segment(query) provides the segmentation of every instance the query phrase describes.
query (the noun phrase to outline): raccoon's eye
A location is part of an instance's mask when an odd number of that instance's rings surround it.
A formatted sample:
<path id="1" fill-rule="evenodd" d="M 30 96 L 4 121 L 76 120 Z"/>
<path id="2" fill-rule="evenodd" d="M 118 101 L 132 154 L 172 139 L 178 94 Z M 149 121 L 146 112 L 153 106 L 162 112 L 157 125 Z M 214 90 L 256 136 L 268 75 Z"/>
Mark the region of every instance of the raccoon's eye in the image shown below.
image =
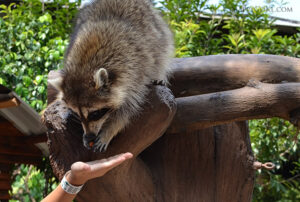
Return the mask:
<path id="1" fill-rule="evenodd" d="M 89 121 L 96 121 L 103 117 L 110 109 L 111 108 L 102 108 L 104 109 L 94 111 L 94 112 L 89 113 L 88 118 Z"/>

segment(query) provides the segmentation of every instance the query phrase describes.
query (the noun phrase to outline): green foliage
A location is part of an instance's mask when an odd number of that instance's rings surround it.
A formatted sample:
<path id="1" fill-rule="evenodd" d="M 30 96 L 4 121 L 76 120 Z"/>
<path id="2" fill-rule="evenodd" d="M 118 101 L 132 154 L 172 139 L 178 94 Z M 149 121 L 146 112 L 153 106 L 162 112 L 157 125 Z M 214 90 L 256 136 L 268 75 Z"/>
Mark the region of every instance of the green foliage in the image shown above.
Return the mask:
<path id="1" fill-rule="evenodd" d="M 295 57 L 300 57 L 299 45 L 300 37 L 300 32 L 290 36 L 280 36 L 273 25 L 274 21 L 270 19 L 268 15 L 263 9 L 257 8 L 244 9 L 248 7 L 248 0 L 221 0 L 218 5 L 207 5 L 206 1 L 190 0 L 192 1 L 177 0 L 169 1 L 160 1 L 162 6 L 161 10 L 169 21 L 175 37 L 176 51 L 176 57 L 186 57 L 219 54 L 268 54 L 283 55 Z M 276 170 L 271 172 L 263 171 L 258 171 L 253 201 L 279 202 L 300 201 L 300 136 L 298 130 L 287 121 L 276 118 L 263 120 L 253 120 L 249 122 L 251 140 L 254 153 L 257 159 L 262 162 L 274 162 L 276 166 Z M 198 16 L 207 16 L 207 18 L 202 19 Z M 277 3 L 275 0 L 270 3 Z M 223 15 L 213 15 L 218 13 Z"/>
<path id="2" fill-rule="evenodd" d="M 0 83 L 5 85 L 11 88 L 29 104 L 39 112 L 46 107 L 46 95 L 47 75 L 50 70 L 61 68 L 61 63 L 68 40 L 68 34 L 71 28 L 70 20 L 75 14 L 77 4 L 67 4 L 68 6 L 56 8 L 60 5 L 66 4 L 69 1 L 55 1 L 51 4 L 44 5 L 44 11 L 41 1 L 37 0 L 27 0 L 19 5 L 11 4 L 9 6 L 1 5 L 1 12 L 4 16 L 0 20 Z"/>
<path id="3" fill-rule="evenodd" d="M 50 179 L 46 179 L 45 177 L 45 173 L 41 172 L 41 170 L 33 166 L 28 166 L 22 165 L 18 167 L 17 167 L 15 171 L 14 172 L 14 178 L 15 176 L 14 182 L 12 185 L 12 189 L 11 194 L 13 198 L 13 199 L 9 201 L 13 202 L 22 201 L 26 202 L 41 201 L 44 197 L 44 191 L 43 189 L 46 183 L 46 180 L 48 180 L 51 187 L 48 188 L 48 193 L 56 187 L 57 185 L 55 178 L 51 177 Z"/>
<path id="4" fill-rule="evenodd" d="M 298 129 L 292 125 L 287 121 L 276 118 L 261 120 L 254 120 L 250 122 L 250 135 L 252 139 L 252 147 L 256 158 L 263 162 L 272 161 L 276 166 L 276 170 L 273 172 L 259 172 L 256 181 L 259 186 L 255 186 L 255 201 L 299 201 L 300 199 L 299 181 L 300 173 L 300 158 L 299 160 L 300 152 L 300 143 L 299 145 L 300 138 Z M 261 194 L 266 193 L 268 194 Z"/>
<path id="5" fill-rule="evenodd" d="M 37 111 L 40 111 L 46 107 L 47 103 L 46 99 L 47 95 L 46 89 L 47 85 L 47 76 L 49 71 L 61 68 L 63 56 L 68 42 L 69 33 L 70 33 L 73 19 L 80 1 L 73 3 L 69 3 L 69 0 L 54 0 L 50 3 L 43 4 L 40 0 L 24 0 L 21 4 L 0 5 L 0 10 L 1 14 L 0 21 L 0 83 L 12 89 Z M 20 167 L 16 167 L 15 172 L 16 176 L 12 185 L 13 189 L 11 194 L 16 201 L 40 201 L 43 197 L 43 193 L 49 193 L 55 186 L 53 175 L 49 165 L 43 162 L 44 168 L 39 169 L 22 165 Z M 49 183 L 49 188 L 45 187 Z"/>

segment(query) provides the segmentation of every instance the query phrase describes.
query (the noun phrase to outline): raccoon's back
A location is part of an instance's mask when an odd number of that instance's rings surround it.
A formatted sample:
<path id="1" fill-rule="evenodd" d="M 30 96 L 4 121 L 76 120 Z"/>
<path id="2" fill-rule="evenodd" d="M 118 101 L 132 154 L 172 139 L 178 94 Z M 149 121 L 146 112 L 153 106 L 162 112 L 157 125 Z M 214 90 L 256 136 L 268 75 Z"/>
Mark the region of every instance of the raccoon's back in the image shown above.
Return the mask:
<path id="1" fill-rule="evenodd" d="M 152 3 L 148 0 L 96 0 L 80 10 L 67 52 L 65 56 L 65 63 L 66 71 L 78 77 L 87 78 L 87 74 L 91 74 L 101 67 L 105 67 L 110 72 L 117 76 L 116 85 L 126 85 L 131 89 L 148 84 L 150 80 L 166 80 L 166 75 L 168 64 L 170 57 L 173 52 L 173 44 L 172 35 L 167 25 L 157 11 L 153 8 Z M 143 89 L 137 89 L 138 92 Z"/>
<path id="2" fill-rule="evenodd" d="M 166 68 L 168 62 L 167 60 L 173 53 L 173 37 L 171 32 L 157 10 L 153 6 L 151 0 L 94 0 L 92 3 L 81 9 L 77 18 L 76 26 L 74 35 L 76 35 L 76 30 L 78 30 L 88 22 L 93 22 L 101 24 L 108 23 L 113 25 L 110 27 L 115 27 L 113 23 L 117 21 L 126 25 L 126 26 L 131 28 L 133 34 L 128 34 L 129 37 L 134 37 L 136 42 L 140 47 L 137 48 L 138 51 L 144 50 L 146 59 L 148 57 L 152 58 L 157 68 Z M 124 32 L 130 32 L 128 29 L 124 30 L 121 25 L 119 29 L 115 31 Z"/>
<path id="3" fill-rule="evenodd" d="M 102 21 L 115 19 L 116 20 L 125 21 L 133 26 L 137 28 L 141 28 L 141 31 L 145 31 L 150 28 L 155 24 L 156 27 L 153 29 L 160 29 L 165 26 L 163 22 L 157 16 L 158 13 L 154 10 L 152 4 L 150 0 L 96 0 L 91 3 L 80 10 L 79 14 L 77 17 L 77 26 L 87 21 Z"/>

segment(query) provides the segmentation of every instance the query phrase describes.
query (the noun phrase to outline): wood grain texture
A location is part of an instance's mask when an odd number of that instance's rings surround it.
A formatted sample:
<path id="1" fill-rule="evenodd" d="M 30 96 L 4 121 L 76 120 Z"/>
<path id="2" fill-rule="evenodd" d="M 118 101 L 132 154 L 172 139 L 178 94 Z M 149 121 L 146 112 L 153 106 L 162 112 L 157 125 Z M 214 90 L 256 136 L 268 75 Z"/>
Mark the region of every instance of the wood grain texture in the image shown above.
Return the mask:
<path id="1" fill-rule="evenodd" d="M 42 162 L 42 158 L 40 156 L 38 157 L 29 156 L 21 155 L 1 154 L 0 155 L 0 163 L 7 164 L 14 164 L 18 163 L 27 164 L 38 165 Z"/>
<path id="2" fill-rule="evenodd" d="M 0 196 L 1 202 L 8 202 L 9 200 L 10 198 L 11 200 L 11 197 L 8 192 L 8 190 L 0 190 Z"/>
<path id="3" fill-rule="evenodd" d="M 253 80 L 244 87 L 239 89 L 215 93 L 178 98 L 176 98 L 178 109 L 173 121 L 167 132 L 174 133 L 188 131 L 199 129 L 236 121 L 265 118 L 274 117 L 279 117 L 291 121 L 298 126 L 300 114 L 296 112 L 300 105 L 300 83 L 268 84 Z"/>
<path id="4" fill-rule="evenodd" d="M 23 136 L 10 136 L 9 134 L 5 134 L 8 136 L 1 135 L 0 138 L 0 143 L 12 145 L 19 145 L 21 146 L 25 144 L 30 145 L 34 147 L 34 144 L 38 143 L 45 142 L 47 141 L 47 137 L 46 134 L 39 135 Z"/>
<path id="5" fill-rule="evenodd" d="M 116 137 L 105 154 L 96 154 L 86 150 L 82 145 L 82 130 L 80 125 L 74 121 L 72 114 L 61 101 L 55 101 L 56 90 L 49 88 L 49 103 L 52 103 L 45 113 L 45 120 L 49 130 L 50 159 L 55 173 L 61 178 L 73 162 L 80 160 L 86 161 L 105 157 L 122 152 L 129 151 L 134 153 L 134 159 L 109 173 L 102 178 L 89 181 L 77 198 L 80 201 L 115 201 L 200 202 L 216 202 L 220 201 L 241 202 L 251 202 L 255 173 L 253 166 L 254 160 L 251 149 L 247 124 L 244 120 L 256 118 L 279 117 L 284 118 L 298 125 L 300 114 L 300 84 L 300 60 L 295 58 L 269 55 L 219 55 L 190 58 L 174 59 L 172 65 L 172 74 L 170 89 L 175 94 L 176 100 L 171 96 L 169 91 L 163 87 L 157 87 L 153 89 L 143 112 L 127 129 Z M 177 104 L 177 112 L 167 132 L 161 136 L 174 116 L 175 110 L 175 100 Z"/>
<path id="6" fill-rule="evenodd" d="M 244 87 L 252 79 L 266 83 L 296 82 L 300 82 L 300 59 L 285 56 L 265 55 L 253 55 L 249 54 L 245 55 L 236 54 L 234 55 L 216 55 L 187 58 L 178 58 L 174 59 L 171 65 L 173 74 L 170 80 L 170 88 L 175 96 L 176 97 L 184 97 L 194 95 L 230 90 Z"/>
<path id="7" fill-rule="evenodd" d="M 14 125 L 5 119 L 0 122 L 0 136 L 24 136 L 24 134 L 23 134 L 17 129 L 16 128 Z"/>
<path id="8" fill-rule="evenodd" d="M 42 158 L 43 154 L 42 153 L 38 148 L 33 145 L 20 145 L 16 146 L 0 143 L 0 154 L 10 154 L 14 155 L 29 156 L 33 156 L 37 157 Z"/>
<path id="9" fill-rule="evenodd" d="M 170 134 L 166 134 L 147 149 L 141 156 L 151 171 L 156 185 L 156 191 L 157 197 L 156 201 L 173 202 L 240 202 L 251 201 L 254 182 L 254 176 L 255 172 L 252 168 L 253 162 L 253 154 L 252 154 L 247 125 L 245 122 L 237 122 L 196 131 L 188 133 L 182 133 L 174 135 Z"/>
<path id="10" fill-rule="evenodd" d="M 4 180 L 0 180 L 0 190 L 10 190 L 11 189 L 11 185 L 10 181 Z"/>

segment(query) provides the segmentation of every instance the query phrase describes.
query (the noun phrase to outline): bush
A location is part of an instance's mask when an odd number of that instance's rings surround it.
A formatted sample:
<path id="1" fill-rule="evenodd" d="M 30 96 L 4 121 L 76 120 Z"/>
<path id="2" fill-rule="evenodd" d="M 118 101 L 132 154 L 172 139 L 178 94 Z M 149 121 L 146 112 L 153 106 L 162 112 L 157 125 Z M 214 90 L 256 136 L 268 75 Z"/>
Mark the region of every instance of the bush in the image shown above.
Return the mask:
<path id="1" fill-rule="evenodd" d="M 37 0 L 24 0 L 21 4 L 0 5 L 0 11 L 3 16 L 0 20 L 0 83 L 12 89 L 37 111 L 40 111 L 46 107 L 47 103 L 47 76 L 49 71 L 62 68 L 62 63 L 63 57 L 68 41 L 69 34 L 72 26 L 72 20 L 75 14 L 80 1 L 70 4 L 68 0 L 55 0 L 51 3 L 44 4 Z M 22 165 L 15 168 L 14 175 L 14 181 L 12 185 L 12 193 L 13 199 L 21 201 L 39 201 L 43 198 L 43 194 L 51 191 L 55 186 L 55 181 L 49 164 L 46 160 L 41 169 L 35 167 Z M 50 187 L 45 187 L 48 183 Z"/>
<path id="2" fill-rule="evenodd" d="M 57 10 L 52 7 L 55 5 L 65 4 L 69 1 L 55 1 L 49 5 L 44 5 L 44 12 L 42 9 L 42 3 L 38 0 L 28 0 L 18 5 L 14 4 L 8 6 L 0 5 L 1 11 L 4 15 L 0 20 L 0 83 L 11 88 L 29 104 L 38 111 L 40 111 L 45 108 L 47 104 L 46 100 L 47 96 L 46 90 L 47 80 L 47 75 L 49 71 L 61 68 L 61 63 L 68 40 L 68 34 L 71 28 L 71 23 L 67 22 L 74 17 L 77 3 L 72 4 L 68 3 L 68 7 L 61 7 Z"/>

